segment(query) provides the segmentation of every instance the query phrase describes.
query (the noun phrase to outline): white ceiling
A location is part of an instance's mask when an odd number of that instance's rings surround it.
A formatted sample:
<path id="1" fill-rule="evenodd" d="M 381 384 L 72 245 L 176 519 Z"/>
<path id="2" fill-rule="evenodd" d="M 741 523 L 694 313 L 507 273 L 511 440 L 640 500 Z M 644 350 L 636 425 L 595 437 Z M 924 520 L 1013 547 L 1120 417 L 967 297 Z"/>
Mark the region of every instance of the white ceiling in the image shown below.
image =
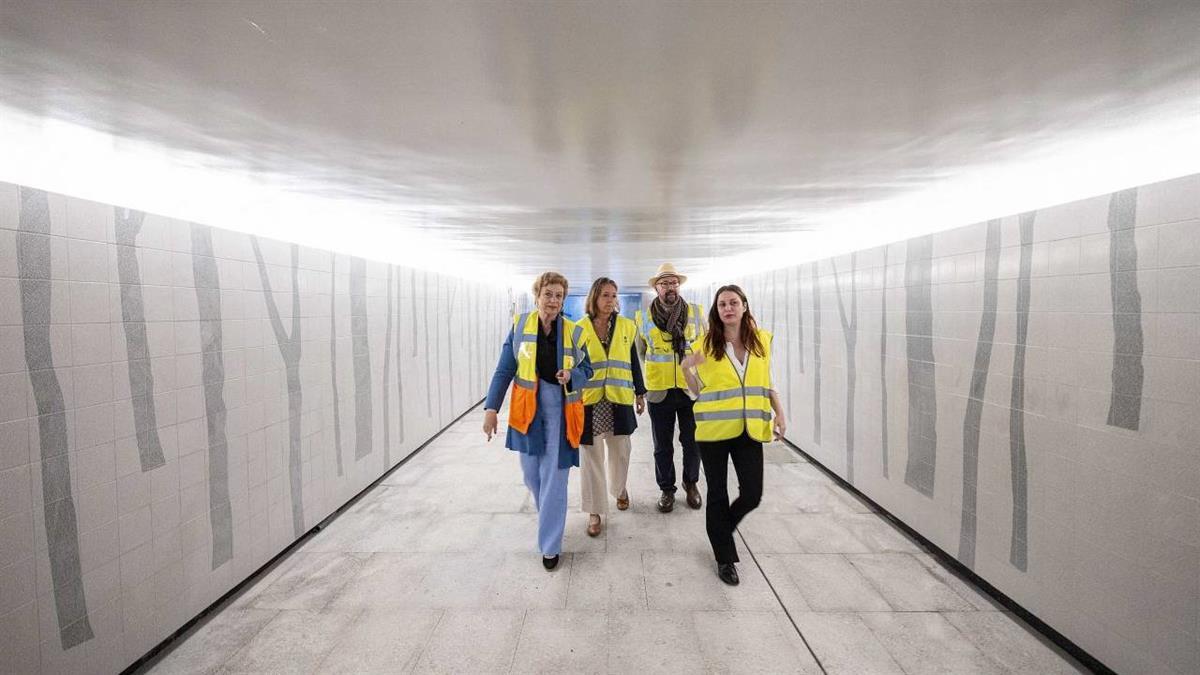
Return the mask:
<path id="1" fill-rule="evenodd" d="M 218 2 L 67 2 L 0 0 L 0 112 L 12 118 L 63 120 L 119 139 L 105 145 L 106 158 L 127 148 L 159 150 L 158 175 L 169 175 L 172 158 L 215 175 L 204 198 L 166 200 L 180 185 L 139 189 L 136 176 L 90 178 L 107 170 L 69 158 L 84 142 L 59 150 L 85 195 L 231 226 L 245 200 L 332 199 L 355 216 L 293 226 L 295 239 L 352 249 L 351 241 L 372 242 L 371 255 L 400 261 L 413 242 L 453 248 L 437 265 L 489 261 L 516 275 L 560 268 L 580 285 L 600 273 L 637 286 L 665 259 L 700 274 L 734 254 L 769 249 L 761 259 L 804 258 L 829 241 L 875 243 L 920 227 L 921 207 L 892 213 L 882 206 L 980 181 L 1007 186 L 1039 158 L 1101 156 L 1074 191 L 1109 190 L 1130 162 L 1104 149 L 1115 133 L 1138 129 L 1198 129 L 1200 114 L 1200 2 L 835 0 L 827 2 Z M 55 186 L 65 169 L 11 156 L 1 179 Z M 977 203 L 979 217 L 1002 215 L 1052 195 L 1019 196 L 1017 180 L 1002 200 Z M 255 184 L 249 193 L 223 195 L 230 175 Z M 1153 157 L 1169 155 L 1160 135 L 1138 144 Z M 841 217 L 873 205 L 877 218 L 868 224 Z M 1200 152 L 1189 167 L 1174 161 L 1161 172 L 1200 171 Z M 18 147 L 37 153 L 38 137 Z M 1105 178 L 1104 156 L 1117 176 Z"/>

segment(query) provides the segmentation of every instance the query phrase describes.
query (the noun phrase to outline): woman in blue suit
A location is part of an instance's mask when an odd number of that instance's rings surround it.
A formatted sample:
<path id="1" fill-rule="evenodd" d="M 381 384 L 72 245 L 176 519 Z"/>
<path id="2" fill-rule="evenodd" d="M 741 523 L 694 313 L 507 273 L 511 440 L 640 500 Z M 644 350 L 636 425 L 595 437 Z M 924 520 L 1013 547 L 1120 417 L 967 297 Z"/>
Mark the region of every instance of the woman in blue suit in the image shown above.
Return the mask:
<path id="1" fill-rule="evenodd" d="M 546 570 L 554 569 L 559 561 L 567 511 L 567 484 L 570 467 L 579 465 L 578 448 L 583 428 L 582 390 L 594 372 L 583 343 L 583 329 L 560 314 L 568 286 L 566 278 L 556 272 L 545 272 L 533 284 L 537 312 L 517 316 L 500 353 L 500 358 L 487 395 L 483 430 L 490 441 L 498 426 L 497 415 L 510 384 L 513 392 L 505 446 L 519 453 L 524 480 L 532 495 L 538 511 L 538 544 Z"/>

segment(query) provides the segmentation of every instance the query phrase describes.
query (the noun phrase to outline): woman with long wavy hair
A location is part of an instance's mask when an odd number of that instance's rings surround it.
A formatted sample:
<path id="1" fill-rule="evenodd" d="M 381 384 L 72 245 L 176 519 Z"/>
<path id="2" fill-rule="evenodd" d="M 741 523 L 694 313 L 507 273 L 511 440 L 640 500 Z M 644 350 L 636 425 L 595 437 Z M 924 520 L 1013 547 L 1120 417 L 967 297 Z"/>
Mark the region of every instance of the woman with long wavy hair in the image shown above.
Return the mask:
<path id="1" fill-rule="evenodd" d="M 745 293 L 736 284 L 718 288 L 708 315 L 709 327 L 704 339 L 693 344 L 691 353 L 681 362 L 689 389 L 695 397 L 696 436 L 708 489 L 706 527 L 717 564 L 717 574 L 725 584 L 736 585 L 739 581 L 734 563 L 739 561 L 733 533 L 741 519 L 760 504 L 763 483 L 763 444 L 782 437 L 786 428 L 783 406 L 775 389 L 771 357 L 772 333 L 758 327 L 750 311 Z M 727 493 L 728 464 L 732 460 L 739 484 L 739 496 L 731 504 Z"/>

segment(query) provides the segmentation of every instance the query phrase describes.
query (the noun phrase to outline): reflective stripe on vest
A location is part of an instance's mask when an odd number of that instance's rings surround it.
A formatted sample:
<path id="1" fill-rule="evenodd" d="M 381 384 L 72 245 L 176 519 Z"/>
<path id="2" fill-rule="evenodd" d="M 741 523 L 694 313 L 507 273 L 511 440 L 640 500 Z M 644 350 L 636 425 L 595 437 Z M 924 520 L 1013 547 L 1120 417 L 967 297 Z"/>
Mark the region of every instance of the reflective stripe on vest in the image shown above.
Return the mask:
<path id="1" fill-rule="evenodd" d="M 693 408 L 696 423 L 696 440 L 708 442 L 737 438 L 744 431 L 755 440 L 768 443 L 772 438 L 771 424 L 772 416 L 769 395 L 771 386 L 769 369 L 771 333 L 759 328 L 758 338 L 765 354 L 761 357 L 748 354 L 744 380 L 739 377 L 736 369 L 726 353 L 719 361 L 708 355 L 704 363 L 696 367 L 702 387 Z M 696 342 L 692 351 L 699 351 L 704 348 L 703 342 Z"/>
<path id="2" fill-rule="evenodd" d="M 595 331 L 591 316 L 585 315 L 577 324 L 585 334 L 583 348 L 588 350 L 593 370 L 593 378 L 584 386 L 583 399 L 585 405 L 593 405 L 601 400 L 607 400 L 618 405 L 632 406 L 635 397 L 631 363 L 627 359 L 632 350 L 637 331 L 636 323 L 624 317 L 617 316 L 607 354 Z"/>
<path id="3" fill-rule="evenodd" d="M 647 390 L 658 391 L 674 388 L 686 388 L 686 381 L 672 346 L 670 336 L 657 328 L 653 321 L 650 310 L 638 310 L 636 317 L 636 324 L 646 345 L 645 362 L 645 382 Z M 684 335 L 687 350 L 704 335 L 704 329 L 702 309 L 700 305 L 689 303 Z"/>

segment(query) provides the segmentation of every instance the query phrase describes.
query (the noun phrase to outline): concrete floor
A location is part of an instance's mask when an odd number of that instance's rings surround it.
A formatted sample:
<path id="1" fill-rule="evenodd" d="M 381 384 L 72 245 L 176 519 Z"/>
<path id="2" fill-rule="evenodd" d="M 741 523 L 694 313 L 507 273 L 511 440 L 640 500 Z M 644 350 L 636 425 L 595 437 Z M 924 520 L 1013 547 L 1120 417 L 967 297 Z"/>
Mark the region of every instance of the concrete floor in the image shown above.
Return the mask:
<path id="1" fill-rule="evenodd" d="M 659 672 L 944 673 L 1066 673 L 1087 672 L 947 568 L 781 443 L 768 446 L 763 503 L 742 524 L 739 537 L 741 586 L 729 588 L 717 580 L 701 511 L 691 511 L 680 499 L 673 514 L 658 514 L 648 418 L 634 438 L 629 484 L 631 510 L 612 513 L 600 538 L 585 536 L 586 515 L 579 513 L 578 470 L 571 471 L 571 506 L 562 561 L 554 572 L 545 572 L 535 548 L 535 514 L 514 454 L 503 447 L 503 434 L 489 445 L 479 430 L 482 414 L 477 410 L 452 427 L 326 527 L 264 573 L 143 671 L 156 673 L 241 672 L 572 672 L 605 673 Z"/>

